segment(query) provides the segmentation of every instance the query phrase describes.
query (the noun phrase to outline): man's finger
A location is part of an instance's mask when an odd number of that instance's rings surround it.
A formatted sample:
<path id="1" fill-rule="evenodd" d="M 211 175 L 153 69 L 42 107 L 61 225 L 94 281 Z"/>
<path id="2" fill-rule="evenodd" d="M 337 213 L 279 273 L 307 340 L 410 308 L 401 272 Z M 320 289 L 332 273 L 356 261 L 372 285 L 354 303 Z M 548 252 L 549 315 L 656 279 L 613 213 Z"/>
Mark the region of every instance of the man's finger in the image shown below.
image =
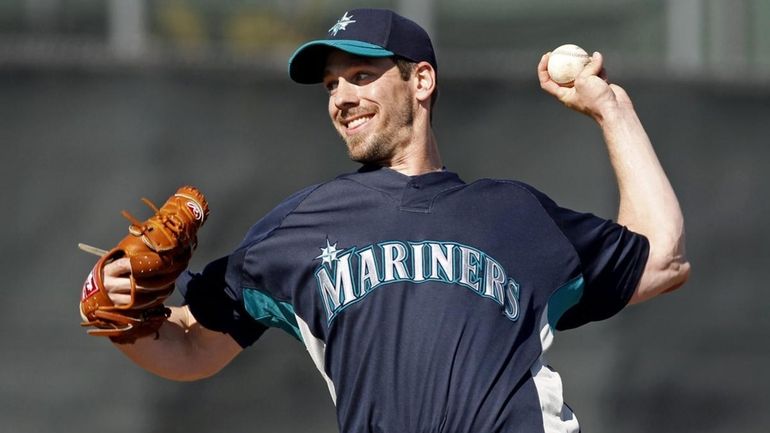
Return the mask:
<path id="1" fill-rule="evenodd" d="M 104 267 L 103 282 L 104 286 L 111 298 L 113 294 L 129 294 L 131 291 L 131 281 L 129 278 L 131 271 L 130 259 L 126 258 L 121 258 L 105 265 Z"/>
<path id="2" fill-rule="evenodd" d="M 125 305 L 130 303 L 131 301 L 131 296 L 127 294 L 123 294 L 110 292 L 108 295 L 111 301 L 116 305 Z"/>
<path id="3" fill-rule="evenodd" d="M 542 89 L 559 99 L 563 97 L 564 88 L 552 80 L 547 70 L 547 66 L 551 52 L 548 52 L 542 56 L 537 68 L 538 78 Z"/>
<path id="4" fill-rule="evenodd" d="M 598 76 L 606 82 L 608 82 L 606 68 L 602 68 L 598 75 Z"/>
<path id="5" fill-rule="evenodd" d="M 547 74 L 547 66 L 550 56 L 551 52 L 547 52 L 542 56 L 538 64 L 538 73 L 542 72 L 546 72 Z"/>
<path id="6" fill-rule="evenodd" d="M 113 277 L 126 276 L 131 273 L 131 267 L 130 260 L 125 257 L 121 258 L 106 264 L 104 267 L 104 273 L 105 277 Z"/>
<path id="7" fill-rule="evenodd" d="M 585 77 L 591 75 L 599 76 L 599 75 L 603 68 L 603 56 L 598 52 L 594 52 L 589 63 L 583 68 L 579 75 Z"/>

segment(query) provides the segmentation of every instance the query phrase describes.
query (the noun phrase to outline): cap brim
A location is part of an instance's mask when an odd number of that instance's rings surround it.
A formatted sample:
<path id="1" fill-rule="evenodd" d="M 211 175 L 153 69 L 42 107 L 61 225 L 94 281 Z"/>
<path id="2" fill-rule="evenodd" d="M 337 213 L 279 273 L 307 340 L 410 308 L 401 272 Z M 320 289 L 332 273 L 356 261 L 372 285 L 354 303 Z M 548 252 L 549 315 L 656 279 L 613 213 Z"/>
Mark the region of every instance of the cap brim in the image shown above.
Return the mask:
<path id="1" fill-rule="evenodd" d="M 394 53 L 377 45 L 355 40 L 317 40 L 306 43 L 296 50 L 289 60 L 289 77 L 296 82 L 303 84 L 313 84 L 322 82 L 323 78 L 327 55 L 331 49 L 337 49 L 352 54 L 367 57 L 389 57 L 394 56 Z"/>

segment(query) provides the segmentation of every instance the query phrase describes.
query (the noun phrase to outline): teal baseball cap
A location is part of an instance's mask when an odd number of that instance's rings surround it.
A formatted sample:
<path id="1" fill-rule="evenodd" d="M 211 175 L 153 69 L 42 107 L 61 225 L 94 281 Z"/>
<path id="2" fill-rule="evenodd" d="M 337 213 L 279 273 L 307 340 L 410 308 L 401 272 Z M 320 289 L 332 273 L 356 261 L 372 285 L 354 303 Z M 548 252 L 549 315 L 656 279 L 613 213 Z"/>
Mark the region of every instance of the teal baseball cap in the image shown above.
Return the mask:
<path id="1" fill-rule="evenodd" d="M 386 9 L 354 9 L 345 12 L 327 32 L 327 38 L 311 41 L 299 47 L 289 59 L 289 76 L 294 81 L 303 84 L 313 84 L 322 82 L 326 59 L 331 50 L 336 49 L 355 55 L 367 57 L 400 57 L 413 62 L 425 61 L 431 64 L 436 71 L 438 70 L 435 54 L 430 38 L 426 31 L 413 21 Z"/>

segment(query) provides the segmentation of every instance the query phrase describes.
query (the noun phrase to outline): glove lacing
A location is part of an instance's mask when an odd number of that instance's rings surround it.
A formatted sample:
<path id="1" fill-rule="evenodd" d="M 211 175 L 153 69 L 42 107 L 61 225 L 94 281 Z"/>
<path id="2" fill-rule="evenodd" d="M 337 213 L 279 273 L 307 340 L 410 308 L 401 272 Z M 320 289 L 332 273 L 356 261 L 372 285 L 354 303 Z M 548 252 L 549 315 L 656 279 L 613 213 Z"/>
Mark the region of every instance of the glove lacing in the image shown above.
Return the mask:
<path id="1" fill-rule="evenodd" d="M 183 242 L 190 238 L 186 232 L 186 223 L 179 217 L 178 212 L 161 212 L 153 202 L 146 198 L 142 198 L 142 201 L 156 213 L 146 222 L 159 221 L 158 227 L 165 238 L 172 243 L 178 241 Z M 151 241 L 147 235 L 155 229 L 154 225 L 141 222 L 128 212 L 124 210 L 122 214 L 131 224 L 128 231 L 135 236 L 142 236 L 143 241 L 151 248 L 157 251 L 162 249 L 157 245 L 150 244 Z"/>

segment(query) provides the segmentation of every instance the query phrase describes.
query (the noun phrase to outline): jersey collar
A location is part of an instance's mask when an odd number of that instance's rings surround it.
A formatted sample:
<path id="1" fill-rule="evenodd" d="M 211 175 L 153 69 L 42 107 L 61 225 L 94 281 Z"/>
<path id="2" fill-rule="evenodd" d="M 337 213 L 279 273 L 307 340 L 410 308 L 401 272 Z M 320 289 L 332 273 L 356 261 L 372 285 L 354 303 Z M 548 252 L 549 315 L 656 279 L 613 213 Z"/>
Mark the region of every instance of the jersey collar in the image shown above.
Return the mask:
<path id="1" fill-rule="evenodd" d="M 351 180 L 389 195 L 406 207 L 422 207 L 422 204 L 430 201 L 438 194 L 446 190 L 465 184 L 456 173 L 446 170 L 414 176 L 408 176 L 389 168 L 371 165 L 365 165 L 355 173 L 344 175 L 338 178 Z"/>

